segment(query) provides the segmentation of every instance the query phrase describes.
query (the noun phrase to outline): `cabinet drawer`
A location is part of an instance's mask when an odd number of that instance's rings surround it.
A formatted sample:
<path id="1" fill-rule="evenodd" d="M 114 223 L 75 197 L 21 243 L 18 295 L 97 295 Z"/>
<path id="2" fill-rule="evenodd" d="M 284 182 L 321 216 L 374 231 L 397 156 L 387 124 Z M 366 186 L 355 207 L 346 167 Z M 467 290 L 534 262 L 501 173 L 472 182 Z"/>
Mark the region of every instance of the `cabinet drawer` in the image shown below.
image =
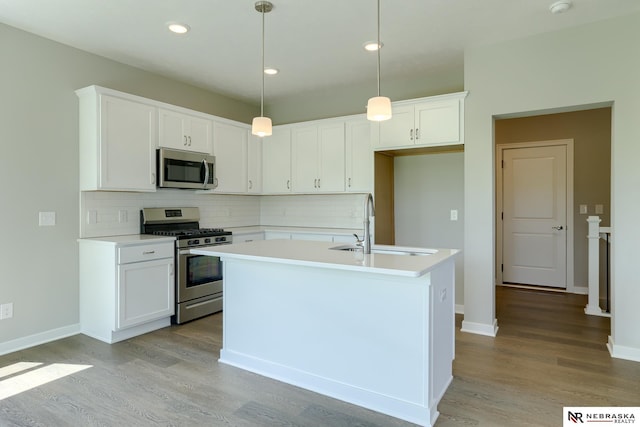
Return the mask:
<path id="1" fill-rule="evenodd" d="M 118 248 L 118 264 L 124 264 L 157 259 L 174 257 L 174 243 L 164 243 L 162 244 L 153 244 L 129 246 Z"/>

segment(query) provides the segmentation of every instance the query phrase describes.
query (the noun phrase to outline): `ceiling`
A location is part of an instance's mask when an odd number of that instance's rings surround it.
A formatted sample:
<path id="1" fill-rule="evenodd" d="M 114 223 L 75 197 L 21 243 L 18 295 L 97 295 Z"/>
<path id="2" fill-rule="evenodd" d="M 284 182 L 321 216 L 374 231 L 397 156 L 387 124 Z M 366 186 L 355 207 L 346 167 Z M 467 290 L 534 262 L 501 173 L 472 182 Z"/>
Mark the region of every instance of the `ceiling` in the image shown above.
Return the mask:
<path id="1" fill-rule="evenodd" d="M 254 9 L 255 0 L 0 0 L 0 22 L 108 58 L 248 102 L 259 102 L 261 78 L 261 15 Z M 571 10 L 561 14 L 550 14 L 549 7 L 554 0 L 381 0 L 381 74 L 383 93 L 385 78 L 395 80 L 462 68 L 464 48 L 551 31 L 640 11 L 640 0 L 574 0 Z M 278 76 L 266 76 L 265 97 L 275 99 L 301 93 L 370 82 L 375 92 L 376 55 L 363 50 L 364 41 L 376 40 L 376 0 L 273 0 L 274 10 L 265 15 L 265 65 L 279 68 Z M 192 28 L 186 35 L 176 35 L 168 31 L 165 24 L 170 21 L 184 22 Z"/>

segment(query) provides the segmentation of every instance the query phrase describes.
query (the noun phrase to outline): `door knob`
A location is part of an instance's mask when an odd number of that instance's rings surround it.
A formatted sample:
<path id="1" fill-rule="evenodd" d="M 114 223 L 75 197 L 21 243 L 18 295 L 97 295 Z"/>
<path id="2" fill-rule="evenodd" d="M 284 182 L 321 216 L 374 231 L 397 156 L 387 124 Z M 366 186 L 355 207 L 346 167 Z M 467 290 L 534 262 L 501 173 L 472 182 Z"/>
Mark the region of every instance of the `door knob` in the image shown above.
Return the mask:
<path id="1" fill-rule="evenodd" d="M 563 230 L 563 226 L 555 226 L 551 228 L 557 230 L 559 230 L 557 231 Z"/>

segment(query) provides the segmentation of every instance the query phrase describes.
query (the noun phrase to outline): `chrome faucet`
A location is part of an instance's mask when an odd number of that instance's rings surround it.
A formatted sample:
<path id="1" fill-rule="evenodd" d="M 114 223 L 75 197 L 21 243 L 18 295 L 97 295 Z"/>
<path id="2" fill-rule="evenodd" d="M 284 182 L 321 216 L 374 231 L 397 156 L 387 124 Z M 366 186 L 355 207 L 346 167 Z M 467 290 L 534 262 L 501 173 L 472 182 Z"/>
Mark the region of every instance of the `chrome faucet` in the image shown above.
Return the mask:
<path id="1" fill-rule="evenodd" d="M 370 217 L 375 217 L 375 212 L 374 208 L 373 197 L 371 193 L 368 193 L 366 197 L 364 209 L 364 234 L 362 240 L 358 240 L 356 244 L 363 247 L 363 251 L 366 255 L 371 253 L 371 242 L 370 221 Z"/>

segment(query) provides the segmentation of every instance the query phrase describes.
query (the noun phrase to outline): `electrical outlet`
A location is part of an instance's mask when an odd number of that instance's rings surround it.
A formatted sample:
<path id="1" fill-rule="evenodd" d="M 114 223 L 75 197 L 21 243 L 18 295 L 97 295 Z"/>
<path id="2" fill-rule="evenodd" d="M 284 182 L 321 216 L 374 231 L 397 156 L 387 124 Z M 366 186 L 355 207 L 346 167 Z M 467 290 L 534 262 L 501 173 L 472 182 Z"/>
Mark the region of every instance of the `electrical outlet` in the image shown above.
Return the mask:
<path id="1" fill-rule="evenodd" d="M 120 223 L 124 223 L 128 222 L 128 214 L 127 210 L 119 210 L 119 217 L 118 219 Z"/>
<path id="2" fill-rule="evenodd" d="M 601 204 L 596 204 L 595 207 L 595 213 L 598 214 L 603 214 L 604 212 L 603 205 Z"/>
<path id="3" fill-rule="evenodd" d="M 457 221 L 458 219 L 458 210 L 457 210 L 454 209 L 450 211 L 450 220 L 453 221 Z"/>
<path id="4" fill-rule="evenodd" d="M 586 214 L 588 213 L 588 209 L 586 204 L 583 204 L 579 205 L 579 210 L 580 214 Z"/>
<path id="5" fill-rule="evenodd" d="M 8 319 L 13 317 L 13 303 L 7 303 L 0 305 L 0 320 Z"/>

